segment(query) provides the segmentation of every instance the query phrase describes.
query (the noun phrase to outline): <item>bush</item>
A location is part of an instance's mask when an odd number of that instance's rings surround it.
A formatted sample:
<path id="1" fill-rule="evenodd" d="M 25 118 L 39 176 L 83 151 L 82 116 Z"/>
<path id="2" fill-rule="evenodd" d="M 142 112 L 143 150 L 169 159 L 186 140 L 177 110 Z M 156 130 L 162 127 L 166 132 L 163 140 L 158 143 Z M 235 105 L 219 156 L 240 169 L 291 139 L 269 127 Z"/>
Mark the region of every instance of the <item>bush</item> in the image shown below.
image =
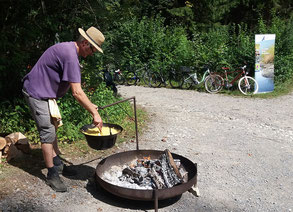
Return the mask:
<path id="1" fill-rule="evenodd" d="M 281 84 L 289 80 L 293 75 L 293 68 L 292 64 L 293 54 L 293 16 L 289 21 L 282 20 L 276 15 L 274 11 L 272 11 L 273 18 L 271 23 L 265 23 L 261 18 L 259 21 L 259 33 L 266 34 L 276 34 L 275 53 L 275 57 L 274 61 L 275 65 L 275 73 L 274 71 L 275 76 L 274 78 L 277 85 Z"/>
<path id="2" fill-rule="evenodd" d="M 29 109 L 24 99 L 20 99 L 12 104 L 8 102 L 5 102 L 0 105 L 0 114 L 2 118 L 0 121 L 0 132 L 4 133 L 21 132 L 27 136 L 31 140 L 35 142 L 39 141 L 37 129 L 29 111 Z M 83 136 L 80 132 L 80 128 L 84 125 L 92 122 L 91 115 L 82 107 L 78 103 L 70 93 L 69 91 L 65 96 L 58 101 L 58 105 L 61 111 L 62 119 L 64 125 L 58 129 L 58 139 L 61 141 L 72 141 L 83 138 Z M 118 124 L 123 126 L 126 115 L 125 111 L 131 115 L 132 111 L 129 102 L 119 104 L 119 106 L 113 106 L 99 112 L 104 122 L 108 122 Z M 114 97 L 112 91 L 106 88 L 104 84 L 100 84 L 96 89 L 88 91 L 89 90 L 84 89 L 92 102 L 98 106 L 104 106 L 120 100 L 120 98 Z"/>
<path id="3" fill-rule="evenodd" d="M 110 55 L 113 57 L 111 61 L 114 61 L 122 67 L 126 67 L 130 66 L 134 68 L 140 67 L 147 62 L 151 65 L 153 70 L 165 72 L 169 68 L 171 64 L 183 64 L 190 63 L 194 55 L 191 43 L 187 38 L 186 32 L 183 27 L 170 27 L 164 26 L 164 19 L 160 17 L 157 17 L 153 19 L 142 18 L 140 21 L 136 18 L 117 24 L 115 29 L 108 33 L 108 39 L 111 44 L 107 44 L 111 47 Z"/>
<path id="4" fill-rule="evenodd" d="M 198 64 L 201 66 L 205 64 L 212 64 L 212 70 L 216 71 L 220 69 L 221 66 L 239 67 L 245 63 L 247 63 L 254 67 L 254 38 L 245 25 L 237 25 L 233 24 L 224 26 L 220 25 L 210 29 L 206 32 L 198 33 L 194 28 L 193 35 L 194 47 L 195 51 L 198 55 L 196 64 Z"/>

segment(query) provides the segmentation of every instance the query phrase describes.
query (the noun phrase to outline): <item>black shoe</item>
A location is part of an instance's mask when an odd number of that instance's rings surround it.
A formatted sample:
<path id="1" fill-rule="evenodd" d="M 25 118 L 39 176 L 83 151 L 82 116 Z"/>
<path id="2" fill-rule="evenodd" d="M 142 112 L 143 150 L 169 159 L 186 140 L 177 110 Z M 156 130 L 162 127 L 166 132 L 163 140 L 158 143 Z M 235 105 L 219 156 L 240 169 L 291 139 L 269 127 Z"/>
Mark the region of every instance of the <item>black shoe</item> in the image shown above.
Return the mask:
<path id="1" fill-rule="evenodd" d="M 65 192 L 67 191 L 67 187 L 66 186 L 61 180 L 59 176 L 60 175 L 55 174 L 57 175 L 53 175 L 49 177 L 47 177 L 46 182 L 49 186 L 51 186 L 52 189 L 57 192 Z"/>
<path id="2" fill-rule="evenodd" d="M 55 168 L 58 172 L 58 173 L 63 175 L 64 176 L 72 176 L 77 175 L 77 171 L 75 170 L 74 169 L 72 166 L 67 166 L 64 164 L 62 164 L 58 166 L 55 166 Z"/>

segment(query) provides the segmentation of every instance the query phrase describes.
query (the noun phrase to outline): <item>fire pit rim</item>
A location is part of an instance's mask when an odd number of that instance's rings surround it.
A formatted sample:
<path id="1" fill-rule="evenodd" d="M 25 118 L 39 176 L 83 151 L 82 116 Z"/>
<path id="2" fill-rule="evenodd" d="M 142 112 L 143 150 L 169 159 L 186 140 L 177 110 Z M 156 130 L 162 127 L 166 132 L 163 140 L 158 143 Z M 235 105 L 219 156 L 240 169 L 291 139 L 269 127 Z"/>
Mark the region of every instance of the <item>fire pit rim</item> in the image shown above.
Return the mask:
<path id="1" fill-rule="evenodd" d="M 158 199 L 161 200 L 171 198 L 180 195 L 188 190 L 196 183 L 197 179 L 197 164 L 191 161 L 183 156 L 173 153 L 172 152 L 172 156 L 176 159 L 183 159 L 184 162 L 181 161 L 182 165 L 188 170 L 188 182 L 180 184 L 170 188 L 158 189 L 137 189 L 122 187 L 111 183 L 103 179 L 101 176 L 105 171 L 100 172 L 103 167 L 101 166 L 106 166 L 107 160 L 112 159 L 116 157 L 121 159 L 121 156 L 130 155 L 136 156 L 137 159 L 140 153 L 145 154 L 146 151 L 154 154 L 152 155 L 161 154 L 165 151 L 157 150 L 129 150 L 131 151 L 120 152 L 109 156 L 100 161 L 97 166 L 95 174 L 97 182 L 106 190 L 114 195 L 129 199 L 135 200 L 139 200 L 148 201 L 154 200 L 153 194 L 155 190 L 158 192 Z M 187 164 L 189 168 L 186 168 Z M 132 160 L 136 158 L 130 159 Z"/>

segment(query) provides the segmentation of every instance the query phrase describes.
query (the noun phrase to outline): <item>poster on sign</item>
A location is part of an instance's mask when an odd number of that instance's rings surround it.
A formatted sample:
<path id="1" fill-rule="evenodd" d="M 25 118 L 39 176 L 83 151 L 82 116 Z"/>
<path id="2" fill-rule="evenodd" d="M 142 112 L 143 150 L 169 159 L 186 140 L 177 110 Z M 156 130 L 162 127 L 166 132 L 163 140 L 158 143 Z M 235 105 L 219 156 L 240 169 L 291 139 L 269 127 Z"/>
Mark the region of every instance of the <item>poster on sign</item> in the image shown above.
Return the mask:
<path id="1" fill-rule="evenodd" d="M 257 81 L 259 86 L 258 93 L 263 93 L 272 92 L 274 89 L 274 62 L 275 40 L 275 34 L 257 34 L 259 35 L 255 35 L 255 80 Z"/>

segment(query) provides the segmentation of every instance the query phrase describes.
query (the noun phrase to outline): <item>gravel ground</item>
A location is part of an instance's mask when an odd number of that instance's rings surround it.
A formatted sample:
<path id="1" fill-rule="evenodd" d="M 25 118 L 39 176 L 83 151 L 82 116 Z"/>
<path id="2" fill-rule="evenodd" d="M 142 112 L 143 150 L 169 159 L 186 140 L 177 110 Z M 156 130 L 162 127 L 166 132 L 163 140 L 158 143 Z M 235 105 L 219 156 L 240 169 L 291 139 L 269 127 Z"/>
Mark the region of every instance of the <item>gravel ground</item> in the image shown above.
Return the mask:
<path id="1" fill-rule="evenodd" d="M 147 128 L 139 137 L 140 149 L 152 149 L 161 150 L 168 149 L 172 152 L 185 157 L 198 164 L 198 187 L 201 195 L 197 197 L 188 192 L 183 193 L 182 196 L 159 202 L 159 211 L 182 211 L 186 212 L 195 211 L 293 211 L 293 127 L 293 115 L 291 108 L 293 104 L 293 94 L 273 99 L 258 99 L 226 96 L 220 94 L 214 95 L 192 91 L 168 89 L 162 88 L 158 89 L 134 86 L 130 87 L 122 86 L 118 88 L 123 97 L 135 96 L 137 104 L 143 107 L 151 115 Z M 136 201 L 124 200 L 106 192 L 96 185 L 93 176 L 96 167 L 100 159 L 83 163 L 79 161 L 75 163 L 80 174 L 72 179 L 61 177 L 69 187 L 69 192 L 63 193 L 55 193 L 46 185 L 43 180 L 24 171 L 23 184 L 21 188 L 16 187 L 14 192 L 0 200 L 0 211 L 107 211 L 111 212 L 126 211 L 153 211 L 153 203 Z M 136 148 L 134 142 L 126 142 L 114 152 L 128 151 Z"/>

